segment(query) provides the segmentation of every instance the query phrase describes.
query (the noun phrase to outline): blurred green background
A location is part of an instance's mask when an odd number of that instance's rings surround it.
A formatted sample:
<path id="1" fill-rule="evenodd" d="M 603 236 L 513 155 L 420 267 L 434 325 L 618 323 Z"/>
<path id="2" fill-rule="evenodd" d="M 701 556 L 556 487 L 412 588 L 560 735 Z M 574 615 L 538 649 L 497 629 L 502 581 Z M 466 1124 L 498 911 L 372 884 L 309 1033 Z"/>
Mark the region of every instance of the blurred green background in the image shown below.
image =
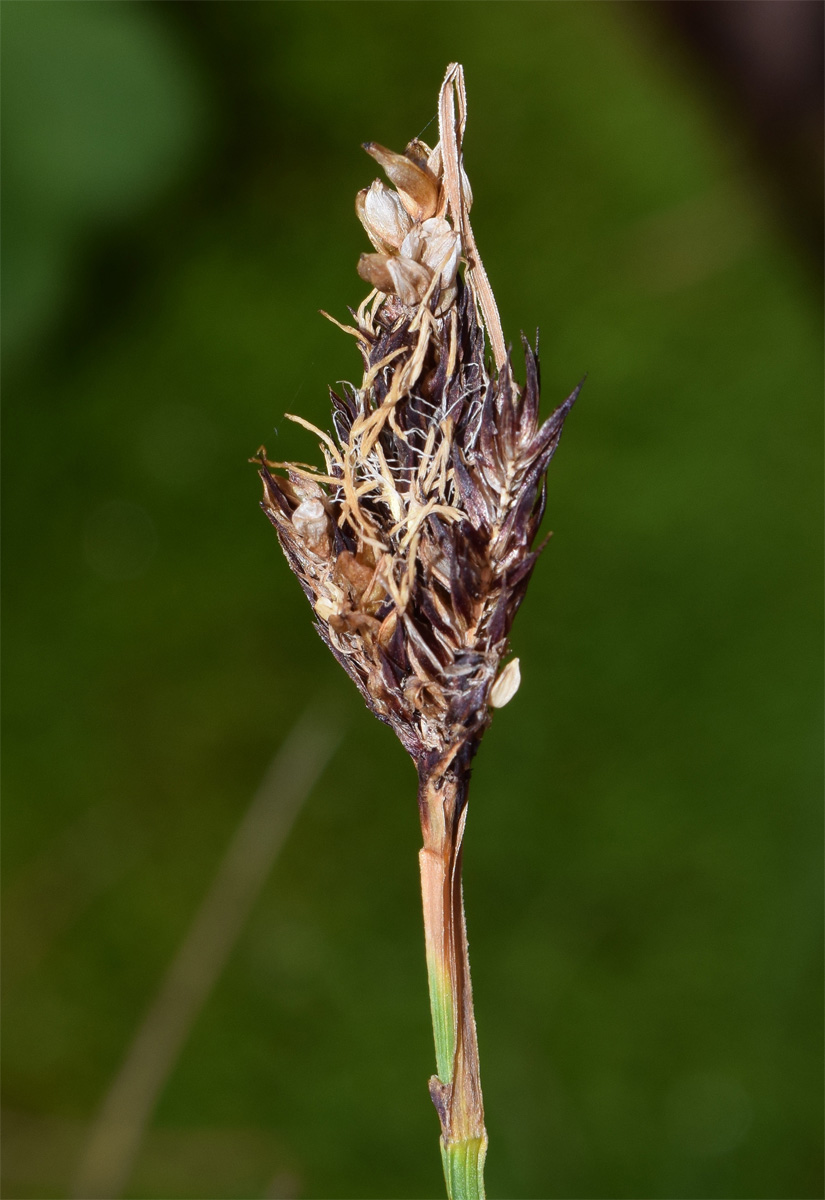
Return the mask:
<path id="1" fill-rule="evenodd" d="M 478 759 L 466 848 L 466 895 L 490 1146 L 488 1184 L 491 1197 L 822 1197 L 821 1012 L 821 310 L 817 257 L 743 115 L 656 6 L 570 3 L 6 3 L 3 8 L 5 450 L 4 1197 L 69 1197 L 100 1107 L 268 764 L 304 710 L 321 696 L 344 741 L 306 801 L 216 985 L 172 1064 L 124 1187 L 127 1197 L 439 1197 L 437 1123 L 425 1085 L 434 1066 L 419 914 L 415 774 L 390 731 L 374 721 L 311 629 L 306 603 L 258 506 L 259 482 L 246 460 L 263 441 L 276 458 L 314 458 L 312 438 L 283 420 L 284 410 L 328 426 L 326 384 L 361 375 L 354 344 L 316 314 L 345 315 L 364 293 L 354 265 L 367 243 L 353 213 L 354 193 L 376 174 L 358 143 L 371 138 L 396 148 L 428 128 L 446 63 L 463 61 L 470 95 L 466 161 L 475 194 L 474 227 L 510 338 L 541 326 L 545 410 L 590 373 L 551 470 L 547 525 L 556 531 L 513 632 L 525 679 L 517 699 L 497 717 Z M 765 15 L 760 4 L 702 7 Z"/>

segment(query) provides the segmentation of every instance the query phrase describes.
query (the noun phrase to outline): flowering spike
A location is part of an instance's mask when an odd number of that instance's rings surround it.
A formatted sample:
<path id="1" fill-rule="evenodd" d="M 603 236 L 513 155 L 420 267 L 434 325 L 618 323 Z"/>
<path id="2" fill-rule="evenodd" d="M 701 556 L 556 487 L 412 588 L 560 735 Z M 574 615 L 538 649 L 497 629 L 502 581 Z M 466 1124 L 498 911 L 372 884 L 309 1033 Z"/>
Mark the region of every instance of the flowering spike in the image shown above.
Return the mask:
<path id="1" fill-rule="evenodd" d="M 317 429 L 324 467 L 281 463 L 282 475 L 260 454 L 264 509 L 314 610 L 317 630 L 377 717 L 392 727 L 418 768 L 422 831 L 421 872 L 429 978 L 438 1067 L 430 1089 L 440 1117 L 448 1186 L 460 1162 L 473 1163 L 479 1198 L 486 1145 L 460 880 L 470 763 L 494 710 L 509 702 L 520 684 L 519 659 L 498 670 L 509 647 L 509 632 L 541 549 L 534 546 L 545 503 L 545 474 L 580 386 L 540 426 L 538 357 L 525 342 L 525 388 L 515 378 L 493 295 L 476 246 L 468 217 L 471 194 L 461 158 L 466 109 L 462 67 L 450 64 L 439 96 L 439 143 L 433 150 L 416 139 L 399 155 L 373 142 L 364 147 L 382 166 L 396 191 L 377 181 L 357 194 L 356 211 L 376 252 L 361 254 L 357 273 L 374 288 L 344 330 L 356 337 L 365 364 L 361 386 L 332 396 L 335 437 Z"/>

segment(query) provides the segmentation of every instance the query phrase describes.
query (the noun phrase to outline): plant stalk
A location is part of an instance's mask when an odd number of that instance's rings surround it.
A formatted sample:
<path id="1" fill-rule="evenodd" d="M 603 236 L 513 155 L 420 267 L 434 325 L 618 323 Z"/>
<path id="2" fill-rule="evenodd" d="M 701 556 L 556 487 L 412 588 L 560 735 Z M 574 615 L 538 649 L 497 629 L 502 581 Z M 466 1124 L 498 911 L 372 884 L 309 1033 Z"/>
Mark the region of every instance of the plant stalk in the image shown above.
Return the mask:
<path id="1" fill-rule="evenodd" d="M 448 768 L 419 765 L 419 804 L 424 845 L 419 854 L 428 978 L 436 1056 L 437 1072 L 430 1080 L 430 1093 L 440 1119 L 442 1157 L 449 1200 L 485 1200 L 483 1173 L 487 1144 L 480 1079 L 476 1026 L 474 1017 L 461 876 L 463 834 L 466 822 L 469 775 L 469 754 L 457 755 Z"/>

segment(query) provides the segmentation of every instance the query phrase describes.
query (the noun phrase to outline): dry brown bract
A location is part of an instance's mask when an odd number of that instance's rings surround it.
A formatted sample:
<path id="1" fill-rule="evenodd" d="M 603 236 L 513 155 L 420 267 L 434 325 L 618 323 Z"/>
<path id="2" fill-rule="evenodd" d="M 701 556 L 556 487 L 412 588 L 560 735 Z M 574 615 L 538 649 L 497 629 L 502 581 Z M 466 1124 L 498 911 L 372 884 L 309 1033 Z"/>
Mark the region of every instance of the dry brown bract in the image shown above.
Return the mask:
<path id="1" fill-rule="evenodd" d="M 261 461 L 265 510 L 316 613 L 316 629 L 360 689 L 369 707 L 392 727 L 419 766 L 447 768 L 455 755 L 471 755 L 489 718 L 490 697 L 514 617 L 537 557 L 533 544 L 544 509 L 545 473 L 579 388 L 540 426 L 538 360 L 525 341 L 526 379 L 523 389 L 516 385 L 494 301 L 474 243 L 468 215 L 472 197 L 460 158 L 465 108 L 462 68 L 452 65 L 442 86 L 439 109 L 440 142 L 433 150 L 417 139 L 400 155 L 371 142 L 364 147 L 383 168 L 395 191 L 378 180 L 357 195 L 356 210 L 376 251 L 360 256 L 359 275 L 374 286 L 345 330 L 357 338 L 366 370 L 360 387 L 331 393 L 336 439 L 293 416 L 320 437 L 327 470 Z M 486 362 L 485 328 L 496 364 Z"/>

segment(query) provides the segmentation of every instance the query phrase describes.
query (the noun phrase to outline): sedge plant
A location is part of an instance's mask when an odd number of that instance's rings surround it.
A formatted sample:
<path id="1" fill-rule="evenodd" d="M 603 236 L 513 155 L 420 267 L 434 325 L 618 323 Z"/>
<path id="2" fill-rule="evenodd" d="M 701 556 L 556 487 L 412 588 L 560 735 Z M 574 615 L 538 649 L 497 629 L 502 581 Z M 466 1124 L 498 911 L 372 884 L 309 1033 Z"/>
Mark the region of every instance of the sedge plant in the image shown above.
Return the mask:
<path id="1" fill-rule="evenodd" d="M 494 709 L 508 702 L 520 683 L 518 658 L 507 661 L 510 629 L 542 547 L 535 544 L 545 505 L 545 476 L 579 387 L 540 424 L 538 356 L 524 339 L 525 382 L 516 383 L 495 300 L 476 247 L 469 217 L 472 195 L 461 157 L 467 103 L 462 66 L 450 64 L 439 94 L 439 142 L 433 149 L 415 138 L 400 155 L 372 142 L 363 146 L 394 186 L 376 180 L 356 197 L 356 210 L 374 250 L 359 259 L 358 274 L 372 289 L 342 329 L 356 340 L 365 365 L 361 384 L 331 392 L 333 435 L 291 416 L 318 436 L 325 467 L 270 462 L 262 446 L 257 458 L 264 487 L 263 508 L 314 611 L 315 628 L 378 718 L 391 726 L 416 765 L 423 844 L 420 863 L 427 970 L 437 1065 L 428 1087 L 439 1118 L 445 1180 L 450 1200 L 477 1200 L 484 1196 L 483 1172 L 487 1147 L 461 882 L 462 854 L 471 764 Z"/>

